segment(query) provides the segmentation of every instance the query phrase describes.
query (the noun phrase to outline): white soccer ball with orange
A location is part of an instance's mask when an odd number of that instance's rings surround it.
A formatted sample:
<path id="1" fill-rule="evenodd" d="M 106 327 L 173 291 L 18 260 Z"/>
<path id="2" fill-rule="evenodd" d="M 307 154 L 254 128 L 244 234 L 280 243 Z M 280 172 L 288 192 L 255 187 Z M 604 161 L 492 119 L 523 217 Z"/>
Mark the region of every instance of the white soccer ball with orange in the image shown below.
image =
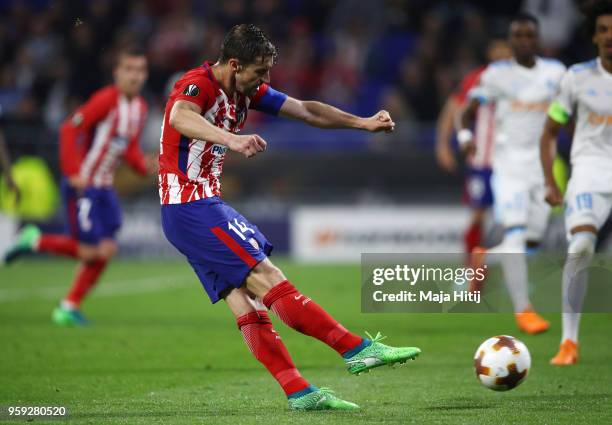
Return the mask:
<path id="1" fill-rule="evenodd" d="M 525 344 L 512 336 L 502 335 L 489 338 L 480 345 L 477 350 L 474 357 L 475 372 L 478 380 L 486 387 L 497 391 L 506 391 L 514 388 L 521 384 L 526 378 L 529 372 L 531 365 L 531 356 Z"/>

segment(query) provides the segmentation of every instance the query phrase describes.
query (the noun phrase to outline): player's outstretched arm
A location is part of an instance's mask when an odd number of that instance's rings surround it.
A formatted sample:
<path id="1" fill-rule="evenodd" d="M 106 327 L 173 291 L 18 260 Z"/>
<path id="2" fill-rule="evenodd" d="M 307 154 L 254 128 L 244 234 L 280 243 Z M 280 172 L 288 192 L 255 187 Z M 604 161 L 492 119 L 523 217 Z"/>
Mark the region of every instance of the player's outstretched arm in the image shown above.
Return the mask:
<path id="1" fill-rule="evenodd" d="M 279 114 L 282 116 L 299 120 L 315 127 L 329 129 L 359 129 L 374 132 L 384 131 L 389 132 L 394 130 L 395 124 L 387 111 L 382 110 L 370 117 L 365 118 L 356 116 L 324 103 L 315 101 L 302 101 L 288 96 L 280 108 Z"/>
<path id="2" fill-rule="evenodd" d="M 267 145 L 266 141 L 258 135 L 236 135 L 213 125 L 201 116 L 201 108 L 193 102 L 178 100 L 172 107 L 169 118 L 169 124 L 180 133 L 188 138 L 202 140 L 226 146 L 231 150 L 241 153 L 247 157 L 251 157 L 265 150 Z"/>
<path id="3" fill-rule="evenodd" d="M 546 192 L 546 201 L 553 206 L 561 205 L 563 197 L 559 188 L 556 183 L 553 172 L 553 165 L 557 150 L 557 140 L 561 126 L 562 125 L 550 117 L 548 117 L 546 121 L 542 135 L 540 139 L 540 158 L 545 178 Z"/>

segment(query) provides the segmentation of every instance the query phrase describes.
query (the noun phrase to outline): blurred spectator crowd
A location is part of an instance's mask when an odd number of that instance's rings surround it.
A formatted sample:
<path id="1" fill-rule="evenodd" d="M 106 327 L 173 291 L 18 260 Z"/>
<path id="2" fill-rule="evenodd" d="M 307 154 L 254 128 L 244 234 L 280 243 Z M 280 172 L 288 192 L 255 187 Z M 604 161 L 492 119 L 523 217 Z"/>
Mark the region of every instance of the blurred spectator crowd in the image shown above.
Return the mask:
<path id="1" fill-rule="evenodd" d="M 144 47 L 149 55 L 150 74 L 145 93 L 154 117 L 160 117 L 168 90 L 178 72 L 199 65 L 204 59 L 215 60 L 225 31 L 236 23 L 251 22 L 262 27 L 279 49 L 279 61 L 272 74 L 273 86 L 299 98 L 316 98 L 361 114 L 370 114 L 383 105 L 392 112 L 394 119 L 430 123 L 434 121 L 445 99 L 465 73 L 483 62 L 484 46 L 491 37 L 504 37 L 509 17 L 521 9 L 529 10 L 541 18 L 545 53 L 556 56 L 568 63 L 583 59 L 592 54 L 580 33 L 580 16 L 572 0 L 478 1 L 383 0 L 377 1 L 349 0 L 199 0 L 0 0 L 0 105 L 5 119 L 41 122 L 54 132 L 66 115 L 100 86 L 110 81 L 114 53 L 122 47 L 136 44 Z M 157 135 L 151 134 L 146 143 L 156 146 L 160 128 L 156 123 Z"/>

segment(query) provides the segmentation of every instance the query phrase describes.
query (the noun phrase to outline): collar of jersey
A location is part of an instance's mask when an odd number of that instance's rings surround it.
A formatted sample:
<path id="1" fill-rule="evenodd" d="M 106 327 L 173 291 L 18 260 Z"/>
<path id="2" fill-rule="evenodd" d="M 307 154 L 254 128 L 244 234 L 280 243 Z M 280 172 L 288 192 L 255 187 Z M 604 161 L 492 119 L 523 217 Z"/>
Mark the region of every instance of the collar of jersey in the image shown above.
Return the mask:
<path id="1" fill-rule="evenodd" d="M 513 64 L 520 70 L 523 72 L 531 73 L 537 70 L 541 62 L 541 58 L 539 56 L 535 56 L 535 64 L 533 67 L 529 68 L 522 65 L 518 63 L 514 57 L 511 59 Z"/>
<path id="2" fill-rule="evenodd" d="M 604 68 L 600 57 L 599 58 L 598 56 L 596 60 L 597 66 L 602 75 L 606 78 L 612 79 L 612 74 Z"/>

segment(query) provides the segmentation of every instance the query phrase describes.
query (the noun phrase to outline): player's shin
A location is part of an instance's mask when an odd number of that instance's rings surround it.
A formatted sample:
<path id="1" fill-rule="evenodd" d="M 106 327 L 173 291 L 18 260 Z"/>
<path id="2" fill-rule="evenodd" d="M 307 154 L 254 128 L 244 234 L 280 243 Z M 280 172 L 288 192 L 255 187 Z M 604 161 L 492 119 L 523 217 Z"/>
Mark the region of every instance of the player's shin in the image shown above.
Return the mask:
<path id="1" fill-rule="evenodd" d="M 84 262 L 79 265 L 71 288 L 69 292 L 62 302 L 62 306 L 68 308 L 78 308 L 84 298 L 96 284 L 106 266 L 107 262 L 103 260 L 98 260 L 90 262 Z"/>
<path id="2" fill-rule="evenodd" d="M 287 396 L 291 397 L 294 395 L 303 395 L 310 391 L 311 388 L 308 382 L 300 375 L 280 337 L 273 328 L 267 312 L 263 311 L 254 311 L 241 316 L 237 320 L 237 324 L 249 349 L 255 358 L 265 366 L 270 373 L 277 381 Z"/>
<path id="3" fill-rule="evenodd" d="M 586 292 L 588 274 L 587 269 L 592 259 L 595 247 L 596 235 L 591 232 L 578 232 L 572 236 L 568 248 L 568 254 L 564 268 L 563 274 L 562 303 L 562 319 L 563 329 L 562 342 L 568 339 L 574 342 L 578 341 L 578 331 L 583 302 Z"/>
<path id="4" fill-rule="evenodd" d="M 501 264 L 505 282 L 516 313 L 522 313 L 530 307 L 528 295 L 528 282 L 527 269 L 526 246 L 526 228 L 521 226 L 517 226 L 506 230 L 503 241 L 499 246 L 488 251 L 493 253 L 498 252 L 501 256 Z"/>
<path id="5" fill-rule="evenodd" d="M 290 282 L 286 280 L 273 287 L 263 298 L 263 302 L 268 309 L 272 309 L 275 313 L 285 324 L 302 333 L 322 341 L 342 355 L 364 344 L 365 340 L 361 337 L 350 332 L 329 315 L 326 311 L 311 299 L 300 293 Z"/>

